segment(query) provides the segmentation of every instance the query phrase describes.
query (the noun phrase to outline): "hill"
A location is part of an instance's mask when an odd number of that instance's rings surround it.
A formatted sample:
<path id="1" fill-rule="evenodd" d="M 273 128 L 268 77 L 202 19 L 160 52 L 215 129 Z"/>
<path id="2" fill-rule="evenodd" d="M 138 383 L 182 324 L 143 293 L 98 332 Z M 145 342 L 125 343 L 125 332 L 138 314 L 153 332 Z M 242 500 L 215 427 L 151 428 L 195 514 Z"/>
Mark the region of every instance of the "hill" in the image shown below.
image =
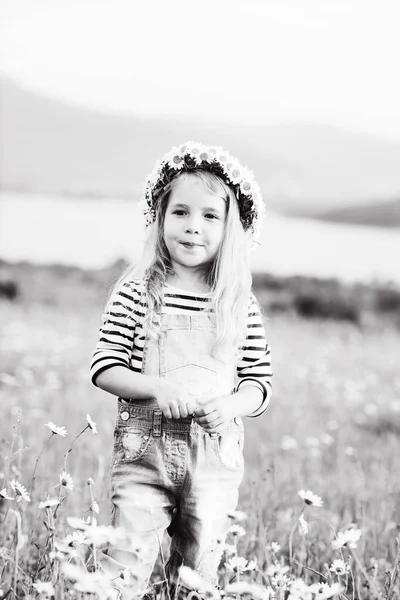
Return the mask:
<path id="1" fill-rule="evenodd" d="M 383 227 L 400 227 L 400 199 L 396 200 L 390 201 L 379 204 L 343 208 L 326 212 L 316 217 L 328 221 L 340 223 L 346 223 L 358 225 L 376 226 Z"/>
<path id="2" fill-rule="evenodd" d="M 0 82 L 1 107 L 0 114 L 1 139 L 0 186 L 7 189 L 115 196 L 120 195 L 138 196 L 145 176 L 152 169 L 155 159 L 173 145 L 188 139 L 198 139 L 207 143 L 224 145 L 252 168 L 262 188 L 266 201 L 274 210 L 304 215 L 322 214 L 330 209 L 386 200 L 400 195 L 400 146 L 375 137 L 321 124 L 309 123 L 288 123 L 272 126 L 255 126 L 218 124 L 200 118 L 195 122 L 186 119 L 148 118 L 104 114 L 39 95 L 3 78 Z"/>

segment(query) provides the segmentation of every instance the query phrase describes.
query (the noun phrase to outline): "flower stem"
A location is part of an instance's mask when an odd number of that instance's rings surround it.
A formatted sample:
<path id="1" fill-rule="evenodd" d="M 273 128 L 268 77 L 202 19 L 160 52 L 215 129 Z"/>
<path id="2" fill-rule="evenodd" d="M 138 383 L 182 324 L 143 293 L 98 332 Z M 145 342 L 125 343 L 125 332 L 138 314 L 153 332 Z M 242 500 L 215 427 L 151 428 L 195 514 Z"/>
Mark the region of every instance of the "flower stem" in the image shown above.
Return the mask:
<path id="1" fill-rule="evenodd" d="M 55 435 L 53 431 L 49 437 L 44 444 L 41 451 L 38 456 L 36 460 L 34 469 L 30 486 L 29 491 L 29 497 L 32 494 L 35 480 L 36 478 L 36 473 L 39 461 L 46 447 L 54 435 Z"/>

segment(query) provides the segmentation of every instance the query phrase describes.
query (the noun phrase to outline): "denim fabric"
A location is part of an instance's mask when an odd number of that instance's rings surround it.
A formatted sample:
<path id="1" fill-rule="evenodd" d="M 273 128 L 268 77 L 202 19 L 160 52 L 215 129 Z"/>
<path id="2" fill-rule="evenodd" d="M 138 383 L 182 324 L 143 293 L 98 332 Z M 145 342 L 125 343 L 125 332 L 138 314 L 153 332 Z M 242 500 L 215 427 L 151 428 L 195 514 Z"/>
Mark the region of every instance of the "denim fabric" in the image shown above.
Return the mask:
<path id="1" fill-rule="evenodd" d="M 115 579 L 116 587 L 121 581 L 118 574 L 124 569 L 129 569 L 133 576 L 133 587 L 123 593 L 123 598 L 131 598 L 145 590 L 158 555 L 165 530 L 171 535 L 170 557 L 166 567 L 166 574 L 172 588 L 177 581 L 179 565 L 184 564 L 198 571 L 206 581 L 215 584 L 224 541 L 229 525 L 228 514 L 237 507 L 238 490 L 243 474 L 243 425 L 240 418 L 229 423 L 222 433 L 209 434 L 191 419 L 169 420 L 163 416 L 154 399 L 140 401 L 119 399 L 111 473 L 111 498 L 113 505 L 112 523 L 127 530 L 127 540 L 123 547 L 110 547 L 101 555 L 100 562 L 103 569 Z M 221 395 L 230 393 L 234 386 L 234 365 L 223 363 L 211 357 L 211 346 L 214 334 L 214 324 L 211 316 L 205 312 L 195 316 L 181 315 L 162 315 L 160 338 L 155 341 L 146 339 L 142 372 L 147 375 L 158 376 L 182 385 L 188 393 L 198 398 L 210 394 Z"/>

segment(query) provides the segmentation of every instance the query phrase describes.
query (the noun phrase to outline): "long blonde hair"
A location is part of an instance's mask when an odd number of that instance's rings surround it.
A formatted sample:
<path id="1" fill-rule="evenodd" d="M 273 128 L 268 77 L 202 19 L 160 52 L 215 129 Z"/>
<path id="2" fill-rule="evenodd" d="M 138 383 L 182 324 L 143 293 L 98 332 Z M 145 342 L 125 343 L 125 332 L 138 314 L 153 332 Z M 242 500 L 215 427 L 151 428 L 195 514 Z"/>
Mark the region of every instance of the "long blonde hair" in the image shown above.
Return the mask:
<path id="1" fill-rule="evenodd" d="M 142 255 L 137 264 L 131 265 L 126 269 L 116 283 L 110 295 L 126 281 L 137 278 L 143 278 L 145 285 L 145 295 L 143 299 L 147 306 L 147 312 L 142 326 L 151 337 L 158 337 L 160 316 L 163 303 L 163 287 L 173 273 L 173 268 L 163 235 L 165 216 L 171 193 L 183 178 L 195 177 L 201 181 L 208 190 L 222 197 L 226 203 L 226 218 L 223 237 L 217 255 L 204 274 L 205 281 L 211 290 L 211 299 L 210 308 L 215 312 L 216 332 L 212 355 L 226 363 L 236 356 L 246 336 L 246 327 L 252 281 L 249 265 L 249 239 L 242 225 L 236 198 L 233 191 L 221 178 L 207 171 L 197 170 L 189 173 L 185 172 L 181 173 L 168 184 L 159 199 L 155 222 L 149 226 L 149 231 Z"/>

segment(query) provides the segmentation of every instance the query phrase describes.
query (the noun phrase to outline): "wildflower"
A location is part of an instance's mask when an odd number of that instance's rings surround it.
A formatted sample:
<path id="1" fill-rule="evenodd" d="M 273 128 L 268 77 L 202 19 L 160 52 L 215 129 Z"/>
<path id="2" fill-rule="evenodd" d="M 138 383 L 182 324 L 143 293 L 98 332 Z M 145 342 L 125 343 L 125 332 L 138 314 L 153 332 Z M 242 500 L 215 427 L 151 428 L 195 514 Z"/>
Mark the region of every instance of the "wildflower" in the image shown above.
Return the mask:
<path id="1" fill-rule="evenodd" d="M 305 491 L 303 489 L 298 492 L 298 493 L 300 497 L 304 500 L 305 504 L 317 507 L 321 507 L 323 504 L 323 502 L 321 498 L 309 490 Z"/>
<path id="2" fill-rule="evenodd" d="M 338 575 L 345 575 L 348 570 L 349 570 L 349 566 L 341 559 L 337 559 L 335 560 L 334 560 L 330 567 L 330 571 L 337 574 Z"/>
<path id="3" fill-rule="evenodd" d="M 92 419 L 91 418 L 89 414 L 86 415 L 87 419 L 87 422 L 89 427 L 92 431 L 93 434 L 97 434 L 98 433 L 96 425 Z"/>
<path id="4" fill-rule="evenodd" d="M 216 592 L 213 586 L 209 583 L 204 580 L 197 572 L 186 566 L 181 566 L 179 569 L 179 578 L 181 583 L 186 587 L 192 590 L 208 592 L 214 596 Z"/>
<path id="5" fill-rule="evenodd" d="M 278 543 L 274 542 L 271 542 L 271 544 L 266 545 L 266 550 L 269 551 L 270 551 L 276 554 L 277 553 L 280 551 L 281 547 Z"/>
<path id="6" fill-rule="evenodd" d="M 330 585 L 326 583 L 320 583 L 316 584 L 312 584 L 309 589 L 315 594 L 315 600 L 327 600 L 338 594 L 339 594 L 343 591 L 343 587 L 338 583 L 334 583 Z"/>
<path id="7" fill-rule="evenodd" d="M 225 543 L 223 547 L 223 551 L 227 554 L 233 554 L 236 552 L 236 548 L 234 544 L 231 544 Z"/>
<path id="8" fill-rule="evenodd" d="M 67 431 L 64 427 L 60 427 L 56 426 L 53 422 L 49 421 L 48 423 L 45 423 L 45 427 L 46 426 L 51 430 L 53 434 L 63 436 L 61 437 L 65 437 L 67 435 Z"/>
<path id="9" fill-rule="evenodd" d="M 302 533 L 306 536 L 308 534 L 309 530 L 309 526 L 307 521 L 305 520 L 303 515 L 300 515 L 299 518 L 299 522 Z"/>
<path id="10" fill-rule="evenodd" d="M 73 480 L 70 474 L 63 470 L 59 477 L 60 479 L 60 485 L 71 491 L 73 490 L 74 485 Z"/>
<path id="11" fill-rule="evenodd" d="M 46 508 L 44 509 L 49 509 L 58 505 L 60 502 L 57 498 L 53 498 L 47 497 L 45 501 L 39 503 L 38 508 L 41 509 Z"/>
<path id="12" fill-rule="evenodd" d="M 299 578 L 292 582 L 289 589 L 290 593 L 287 600 L 312 600 L 312 592 L 307 584 L 303 580 Z"/>
<path id="13" fill-rule="evenodd" d="M 248 563 L 246 570 L 249 571 L 256 571 L 258 568 L 257 559 L 251 559 Z"/>
<path id="14" fill-rule="evenodd" d="M 226 569 L 231 572 L 237 572 L 241 573 L 247 571 L 248 569 L 248 560 L 243 557 L 234 556 L 228 560 L 225 564 Z"/>
<path id="15" fill-rule="evenodd" d="M 64 543 L 69 547 L 75 548 L 79 545 L 86 543 L 87 541 L 85 533 L 84 533 L 80 531 L 75 531 L 71 534 L 69 534 L 64 538 Z"/>
<path id="16" fill-rule="evenodd" d="M 126 533 L 123 528 L 116 527 L 110 526 L 97 526 L 95 519 L 92 525 L 85 530 L 85 535 L 88 543 L 98 546 L 107 544 L 113 546 L 118 546 L 126 537 Z"/>
<path id="17" fill-rule="evenodd" d="M 9 496 L 6 488 L 3 488 L 0 492 L 0 498 L 8 500 L 12 500 L 15 499 L 11 496 Z"/>
<path id="18" fill-rule="evenodd" d="M 271 583 L 273 586 L 282 590 L 286 590 L 289 589 L 289 584 L 291 583 L 291 579 L 285 574 L 277 574 L 277 575 L 271 578 Z"/>
<path id="19" fill-rule="evenodd" d="M 234 582 L 226 586 L 224 590 L 226 594 L 239 595 L 249 594 L 255 600 L 265 600 L 269 597 L 265 588 L 261 586 L 256 584 L 242 581 L 244 582 Z"/>
<path id="20" fill-rule="evenodd" d="M 278 563 L 273 564 L 269 565 L 266 571 L 266 575 L 270 577 L 275 577 L 283 575 L 289 572 L 289 567 Z"/>
<path id="21" fill-rule="evenodd" d="M 357 543 L 360 538 L 362 533 L 360 529 L 351 528 L 343 532 L 339 532 L 336 539 L 332 543 L 332 549 L 339 549 L 346 546 L 350 548 L 357 548 Z"/>
<path id="22" fill-rule="evenodd" d="M 247 519 L 247 514 L 241 511 L 236 511 L 236 510 L 229 513 L 228 512 L 228 517 L 237 521 L 241 522 Z"/>
<path id="23" fill-rule="evenodd" d="M 16 495 L 15 497 L 18 503 L 21 499 L 23 499 L 28 502 L 30 502 L 30 498 L 25 487 L 17 481 L 13 479 L 13 480 L 9 482 L 12 489 Z"/>
<path id="24" fill-rule="evenodd" d="M 90 509 L 91 511 L 97 514 L 99 514 L 99 506 L 97 502 L 98 501 L 93 500 L 92 505 L 91 503 Z"/>
<path id="25" fill-rule="evenodd" d="M 89 515 L 86 520 L 82 518 L 74 517 L 67 517 L 67 521 L 68 523 L 72 528 L 84 531 L 85 530 L 91 525 L 92 521 L 91 517 Z"/>
<path id="26" fill-rule="evenodd" d="M 38 581 L 32 584 L 33 588 L 35 588 L 38 594 L 45 596 L 53 597 L 55 595 L 55 591 L 53 586 L 51 582 L 46 582 Z"/>
<path id="27" fill-rule="evenodd" d="M 70 563 L 63 563 L 62 568 L 63 573 L 66 578 L 74 582 L 74 589 L 80 592 L 93 593 L 97 594 L 100 590 L 108 591 L 110 587 L 107 577 L 99 571 L 89 572 L 74 564 Z"/>
<path id="28" fill-rule="evenodd" d="M 127 584 L 131 583 L 132 579 L 132 574 L 130 570 L 129 569 L 125 569 L 120 571 L 119 577 L 124 580 Z"/>
<path id="29" fill-rule="evenodd" d="M 246 532 L 245 531 L 241 526 L 237 525 L 232 525 L 229 530 L 229 533 L 235 537 L 240 537 L 244 536 Z"/>

